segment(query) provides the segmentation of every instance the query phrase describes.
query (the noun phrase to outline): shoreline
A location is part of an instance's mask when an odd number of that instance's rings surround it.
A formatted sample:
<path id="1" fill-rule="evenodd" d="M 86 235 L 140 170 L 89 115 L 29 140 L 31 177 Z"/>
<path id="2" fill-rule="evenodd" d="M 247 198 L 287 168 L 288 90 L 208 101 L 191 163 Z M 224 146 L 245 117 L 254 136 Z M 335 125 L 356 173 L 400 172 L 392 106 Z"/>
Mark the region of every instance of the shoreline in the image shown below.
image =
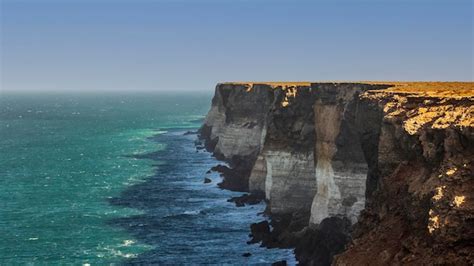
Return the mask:
<path id="1" fill-rule="evenodd" d="M 296 261 L 298 261 L 295 251 L 296 249 L 301 250 L 301 245 L 297 245 L 299 240 L 308 240 L 301 236 L 297 236 L 296 233 L 304 229 L 309 219 L 309 213 L 303 214 L 298 213 L 294 219 L 293 214 L 280 216 L 272 214 L 268 208 L 268 204 L 263 193 L 254 193 L 248 191 L 242 183 L 241 174 L 247 172 L 249 173 L 251 169 L 241 169 L 244 164 L 241 157 L 237 163 L 231 160 L 226 160 L 221 156 L 215 154 L 211 146 L 206 145 L 206 140 L 201 134 L 201 129 L 196 132 L 197 138 L 195 145 L 197 151 L 204 150 L 212 155 L 218 161 L 228 164 L 229 165 L 218 164 L 210 168 L 207 173 L 214 172 L 219 174 L 221 180 L 217 185 L 220 189 L 243 193 L 239 196 L 230 198 L 226 201 L 235 203 L 235 208 L 245 207 L 245 206 L 258 204 L 263 202 L 266 207 L 264 211 L 258 214 L 263 215 L 261 221 L 255 221 L 248 225 L 249 229 L 249 238 L 248 245 L 260 243 L 260 247 L 284 249 L 291 249 L 295 257 Z M 271 265 L 286 265 L 287 261 L 276 261 Z M 237 168 L 233 168 L 232 165 Z"/>
<path id="2" fill-rule="evenodd" d="M 242 195 L 230 198 L 226 201 L 235 203 L 235 208 L 239 208 L 264 202 L 266 207 L 264 211 L 258 214 L 263 215 L 261 221 L 255 221 L 248 225 L 249 229 L 249 238 L 248 245 L 259 243 L 261 247 L 283 249 L 291 249 L 295 257 L 298 262 L 298 254 L 303 257 L 307 255 L 305 252 L 308 242 L 311 242 L 313 233 L 319 230 L 318 227 L 306 228 L 310 218 L 310 213 L 295 213 L 284 215 L 280 215 L 272 214 L 269 208 L 268 203 L 263 193 L 251 192 L 247 189 L 240 189 L 246 186 L 238 183 L 242 181 L 240 174 L 250 171 L 252 169 L 242 169 L 242 158 L 238 158 L 238 164 L 231 160 L 226 160 L 221 156 L 215 154 L 213 149 L 206 145 L 206 140 L 201 134 L 201 129 L 196 132 L 197 138 L 195 145 L 197 151 L 204 150 L 212 155 L 218 161 L 228 164 L 229 165 L 218 164 L 210 168 L 207 173 L 214 172 L 219 174 L 221 180 L 217 185 L 220 189 L 243 193 Z M 271 265 L 286 265 L 287 261 L 276 261 Z M 324 261 L 330 261 L 329 256 L 321 260 Z M 307 232 L 310 237 L 304 237 Z M 232 168 L 232 165 L 237 167 L 237 169 Z M 298 245 L 299 241 L 303 243 Z"/>

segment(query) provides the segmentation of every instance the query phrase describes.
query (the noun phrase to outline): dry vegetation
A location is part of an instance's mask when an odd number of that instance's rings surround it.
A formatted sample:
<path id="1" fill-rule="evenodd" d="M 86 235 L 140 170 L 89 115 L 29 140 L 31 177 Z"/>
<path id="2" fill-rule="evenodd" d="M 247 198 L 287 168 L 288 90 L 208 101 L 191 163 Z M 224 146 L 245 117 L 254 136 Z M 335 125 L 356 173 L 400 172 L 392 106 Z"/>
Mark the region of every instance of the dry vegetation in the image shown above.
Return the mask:
<path id="1" fill-rule="evenodd" d="M 312 82 L 306 81 L 293 82 L 289 81 L 277 81 L 271 82 L 249 81 L 247 82 L 223 82 L 219 84 L 223 84 L 242 85 L 247 85 L 251 86 L 256 85 L 269 85 L 273 87 L 277 87 L 281 86 L 283 87 L 302 86 L 310 86 Z"/>
<path id="2" fill-rule="evenodd" d="M 308 81 L 298 82 L 287 81 L 269 82 L 263 82 L 249 81 L 247 82 L 225 82 L 221 84 L 245 85 L 252 86 L 258 84 L 265 84 L 274 87 L 283 86 L 281 87 L 302 86 L 309 86 L 313 83 L 354 83 L 377 84 L 393 85 L 394 86 L 385 90 L 385 92 L 396 93 L 401 93 L 418 94 L 421 96 L 444 97 L 474 97 L 474 82 L 415 82 L 393 81 L 330 81 L 312 82 Z"/>
<path id="3" fill-rule="evenodd" d="M 409 93 L 420 94 L 424 96 L 441 97 L 474 97 L 474 82 L 365 82 L 371 84 L 384 84 L 395 85 L 385 91 L 387 92 L 404 93 Z"/>

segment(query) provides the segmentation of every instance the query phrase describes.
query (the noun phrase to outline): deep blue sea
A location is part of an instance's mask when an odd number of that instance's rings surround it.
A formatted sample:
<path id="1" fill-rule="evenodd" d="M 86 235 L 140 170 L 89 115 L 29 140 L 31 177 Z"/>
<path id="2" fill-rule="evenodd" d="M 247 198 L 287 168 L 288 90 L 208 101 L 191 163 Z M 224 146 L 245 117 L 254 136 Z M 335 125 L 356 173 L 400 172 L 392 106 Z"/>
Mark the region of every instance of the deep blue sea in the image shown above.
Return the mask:
<path id="1" fill-rule="evenodd" d="M 208 93 L 76 94 L 12 94 L 2 93 L 0 100 L 0 264 L 106 264 L 138 263 L 185 264 L 266 264 L 285 259 L 294 264 L 294 257 L 291 250 L 261 248 L 258 244 L 247 245 L 250 223 L 265 219 L 259 213 L 265 209 L 263 204 L 238 208 L 226 199 L 242 194 L 219 189 L 216 185 L 221 178 L 216 174 L 206 174 L 207 170 L 218 163 L 209 153 L 196 150 L 194 143 L 197 135 L 184 135 L 188 130 L 197 130 L 209 108 L 212 95 Z M 203 179 L 207 176 L 214 181 L 205 185 Z M 253 255 L 247 258 L 241 255 L 248 252 Z"/>

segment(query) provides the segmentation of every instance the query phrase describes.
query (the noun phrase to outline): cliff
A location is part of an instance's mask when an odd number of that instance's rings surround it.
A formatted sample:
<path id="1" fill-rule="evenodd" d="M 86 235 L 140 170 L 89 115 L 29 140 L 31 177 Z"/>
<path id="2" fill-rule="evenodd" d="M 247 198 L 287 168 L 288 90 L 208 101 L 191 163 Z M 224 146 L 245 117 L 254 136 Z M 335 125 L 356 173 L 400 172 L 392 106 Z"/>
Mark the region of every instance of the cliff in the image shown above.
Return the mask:
<path id="1" fill-rule="evenodd" d="M 272 232 L 266 232 L 270 236 L 258 238 L 269 246 L 294 246 L 300 263 L 322 265 L 331 263 L 334 254 L 341 253 L 333 263 L 346 265 L 370 263 L 385 264 L 390 262 L 437 263 L 472 263 L 473 223 L 472 176 L 474 111 L 473 106 L 474 94 L 473 83 L 413 83 L 391 82 L 317 83 L 302 82 L 298 83 L 223 83 L 217 85 L 211 108 L 200 131 L 200 135 L 206 146 L 216 157 L 230 164 L 221 187 L 264 195 L 268 205 L 268 211 L 274 219 Z"/>
<path id="2" fill-rule="evenodd" d="M 472 265 L 474 261 L 474 164 L 474 118 L 473 91 L 440 91 L 402 92 L 394 90 L 389 92 L 367 92 L 361 96 L 367 107 L 383 112 L 380 127 L 376 129 L 378 137 L 378 149 L 368 153 L 368 157 L 373 157 L 372 190 L 368 195 L 366 207 L 359 219 L 353 236 L 354 240 L 345 252 L 337 257 L 336 264 L 346 265 L 355 264 L 403 264 L 420 265 L 431 264 Z M 360 126 L 368 128 L 367 121 Z"/>

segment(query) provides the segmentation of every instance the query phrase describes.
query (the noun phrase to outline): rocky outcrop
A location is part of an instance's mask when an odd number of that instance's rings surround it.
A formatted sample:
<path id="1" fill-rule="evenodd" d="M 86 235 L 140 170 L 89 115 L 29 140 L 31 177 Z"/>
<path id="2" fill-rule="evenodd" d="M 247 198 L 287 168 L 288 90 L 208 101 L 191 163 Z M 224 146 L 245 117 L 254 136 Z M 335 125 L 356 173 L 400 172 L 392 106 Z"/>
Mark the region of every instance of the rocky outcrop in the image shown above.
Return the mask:
<path id="1" fill-rule="evenodd" d="M 224 174 L 223 187 L 238 190 L 248 190 L 255 195 L 263 195 L 268 202 L 268 211 L 273 217 L 271 227 L 262 223 L 254 226 L 254 241 L 261 241 L 269 247 L 295 247 L 298 260 L 305 264 L 325 265 L 331 263 L 333 256 L 340 253 L 334 263 L 344 265 L 402 263 L 426 264 L 455 262 L 459 264 L 472 262 L 473 222 L 473 127 L 473 83 L 368 83 L 224 83 L 217 86 L 211 109 L 200 131 L 200 135 L 207 149 L 214 152 L 216 157 L 230 163 L 219 170 Z"/>

